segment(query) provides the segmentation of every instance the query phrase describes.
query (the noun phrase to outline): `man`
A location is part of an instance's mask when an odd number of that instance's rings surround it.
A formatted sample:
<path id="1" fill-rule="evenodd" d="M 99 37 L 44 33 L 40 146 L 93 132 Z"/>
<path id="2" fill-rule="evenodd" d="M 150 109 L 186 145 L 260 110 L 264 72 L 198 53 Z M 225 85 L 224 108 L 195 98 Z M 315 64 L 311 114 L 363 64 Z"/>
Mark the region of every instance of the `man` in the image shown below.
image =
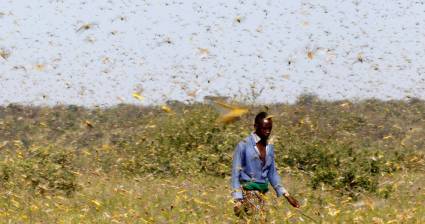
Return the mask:
<path id="1" fill-rule="evenodd" d="M 300 206 L 297 200 L 291 196 L 281 184 L 280 177 L 276 170 L 274 156 L 274 149 L 272 144 L 268 144 L 268 139 L 272 129 L 272 118 L 265 112 L 260 112 L 255 118 L 255 122 L 254 126 L 255 130 L 252 134 L 238 144 L 233 155 L 232 176 L 232 186 L 233 190 L 232 195 L 235 202 L 234 211 L 237 216 L 241 217 L 245 214 L 265 217 L 264 212 L 265 201 L 263 196 L 268 190 L 268 183 L 270 182 L 278 197 L 284 196 L 293 207 L 299 208 Z"/>

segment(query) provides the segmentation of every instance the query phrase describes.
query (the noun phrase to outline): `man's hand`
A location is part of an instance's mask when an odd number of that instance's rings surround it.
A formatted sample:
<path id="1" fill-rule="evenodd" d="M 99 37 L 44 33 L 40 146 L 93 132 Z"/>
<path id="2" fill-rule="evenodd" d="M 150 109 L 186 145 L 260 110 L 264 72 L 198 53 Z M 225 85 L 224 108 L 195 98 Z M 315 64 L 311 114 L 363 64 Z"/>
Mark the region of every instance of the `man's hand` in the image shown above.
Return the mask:
<path id="1" fill-rule="evenodd" d="M 284 195 L 287 200 L 293 207 L 298 208 L 300 207 L 300 205 L 298 201 L 287 193 L 284 194 Z"/>
<path id="2" fill-rule="evenodd" d="M 242 200 L 240 198 L 239 200 L 235 200 L 234 203 L 234 207 L 233 209 L 236 216 L 239 216 L 241 213 L 243 208 L 242 204 Z"/>

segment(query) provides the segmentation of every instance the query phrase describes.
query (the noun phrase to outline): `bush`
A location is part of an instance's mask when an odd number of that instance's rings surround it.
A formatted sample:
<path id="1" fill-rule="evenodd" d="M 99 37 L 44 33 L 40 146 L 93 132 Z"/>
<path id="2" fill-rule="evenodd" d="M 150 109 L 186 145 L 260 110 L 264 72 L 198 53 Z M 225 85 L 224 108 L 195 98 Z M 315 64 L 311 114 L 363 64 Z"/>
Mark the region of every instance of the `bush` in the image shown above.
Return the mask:
<path id="1" fill-rule="evenodd" d="M 287 145 L 283 144 L 279 146 L 285 149 L 285 155 L 279 163 L 284 166 L 295 168 L 310 176 L 310 184 L 312 188 L 317 188 L 322 183 L 339 190 L 343 193 L 351 194 L 363 191 L 376 192 L 379 182 L 379 178 L 382 174 L 396 171 L 392 165 L 397 158 L 396 154 L 388 152 L 386 154 L 377 150 L 363 150 L 359 149 L 355 150 L 348 145 L 337 143 L 339 142 L 331 141 L 315 141 L 289 144 Z"/>
<path id="2" fill-rule="evenodd" d="M 156 127 L 148 129 L 138 134 L 139 138 L 135 144 L 124 144 L 121 142 L 115 144 L 125 146 L 121 148 L 123 160 L 121 160 L 119 166 L 122 172 L 127 175 L 142 174 L 157 174 L 170 175 L 187 174 L 191 175 L 202 174 L 206 174 L 223 177 L 230 174 L 233 151 L 236 145 L 246 134 L 239 129 L 243 128 L 236 125 L 223 126 L 216 123 L 217 115 L 211 108 L 205 107 L 195 108 L 188 113 L 180 114 L 177 116 L 171 116 L 165 115 L 161 117 Z"/>
<path id="3" fill-rule="evenodd" d="M 41 148 L 32 148 L 25 153 L 18 151 L 17 156 L 14 158 L 7 155 L 0 163 L 0 183 L 4 188 L 15 189 L 28 189 L 37 194 L 64 194 L 69 196 L 77 190 L 76 177 L 76 172 L 73 166 L 73 153 L 62 150 L 49 147 L 45 147 Z"/>

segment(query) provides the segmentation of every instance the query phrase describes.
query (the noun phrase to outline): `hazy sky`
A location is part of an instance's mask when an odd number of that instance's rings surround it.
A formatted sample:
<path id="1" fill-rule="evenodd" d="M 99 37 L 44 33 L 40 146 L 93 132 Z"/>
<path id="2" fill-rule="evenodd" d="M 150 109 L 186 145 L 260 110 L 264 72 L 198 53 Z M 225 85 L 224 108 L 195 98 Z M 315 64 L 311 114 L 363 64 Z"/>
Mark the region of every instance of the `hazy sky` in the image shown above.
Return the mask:
<path id="1" fill-rule="evenodd" d="M 251 95 L 251 90 L 260 94 L 256 103 L 293 102 L 302 92 L 312 92 L 326 99 L 358 99 L 372 97 L 384 99 L 400 99 L 409 96 L 425 98 L 425 6 L 423 1 L 394 0 L 348 1 L 344 0 L 322 1 L 265 1 L 234 1 L 230 0 L 210 1 L 189 0 L 177 1 L 96 0 L 92 1 L 68 0 L 0 0 L 0 103 L 51 104 L 110 105 L 122 103 L 160 104 L 167 100 L 202 100 L 204 95 L 224 95 L 242 98 Z M 133 92 L 140 92 L 145 98 L 142 102 L 132 97 Z"/>

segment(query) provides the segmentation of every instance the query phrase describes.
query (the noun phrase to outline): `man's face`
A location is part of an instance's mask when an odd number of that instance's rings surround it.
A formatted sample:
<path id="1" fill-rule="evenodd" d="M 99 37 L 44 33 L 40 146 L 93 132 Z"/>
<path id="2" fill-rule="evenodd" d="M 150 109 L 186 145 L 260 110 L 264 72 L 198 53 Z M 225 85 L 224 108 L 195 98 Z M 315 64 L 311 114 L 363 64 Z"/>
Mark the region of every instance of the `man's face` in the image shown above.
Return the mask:
<path id="1" fill-rule="evenodd" d="M 255 125 L 256 131 L 255 131 L 256 133 L 261 139 L 266 140 L 268 139 L 271 133 L 272 127 L 272 120 L 270 119 L 263 119 L 262 121 Z"/>

